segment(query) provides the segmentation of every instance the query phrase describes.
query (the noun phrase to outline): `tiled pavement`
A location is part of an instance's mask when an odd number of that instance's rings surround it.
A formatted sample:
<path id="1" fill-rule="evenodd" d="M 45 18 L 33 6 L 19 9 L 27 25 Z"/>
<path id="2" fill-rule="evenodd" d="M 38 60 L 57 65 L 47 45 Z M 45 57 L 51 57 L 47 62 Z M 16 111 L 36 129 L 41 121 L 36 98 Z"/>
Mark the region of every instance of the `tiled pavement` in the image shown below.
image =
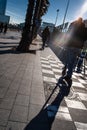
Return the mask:
<path id="1" fill-rule="evenodd" d="M 83 79 L 84 75 L 82 71 L 82 74 L 78 74 L 74 72 L 73 75 L 73 82 L 70 93 L 68 96 L 69 97 L 65 97 L 60 106 L 56 115 L 55 121 L 54 121 L 52 126 L 52 130 L 58 130 L 56 129 L 63 130 L 87 130 L 87 77 L 87 64 L 86 67 L 86 75 L 85 77 L 86 79 Z M 46 98 L 49 97 L 49 96 L 58 80 L 61 75 L 61 73 L 63 65 L 61 62 L 53 53 L 49 48 L 46 48 L 41 54 L 41 62 L 43 78 L 45 91 Z M 54 100 L 57 95 L 59 91 L 59 89 L 58 87 L 54 94 L 51 98 L 48 104 L 49 104 Z M 50 115 L 53 112 L 48 110 L 48 116 L 50 119 Z"/>
<path id="2" fill-rule="evenodd" d="M 21 53 L 15 52 L 12 48 L 12 47 L 17 46 L 20 39 L 16 38 L 13 33 L 13 37 L 9 37 L 10 34 L 12 35 L 12 33 L 11 32 L 8 36 L 8 34 L 6 34 L 6 37 L 2 35 L 3 37 L 0 38 L 0 130 L 23 130 L 24 128 L 29 122 L 31 120 L 38 114 L 41 108 L 45 101 L 44 91 L 43 84 L 41 69 L 40 58 L 40 51 L 38 51 L 39 47 L 38 41 L 37 44 L 35 40 L 35 43 L 34 41 L 30 49 L 36 50 L 35 53 Z M 17 36 L 17 31 L 16 34 Z"/>
<path id="3" fill-rule="evenodd" d="M 9 49 L 12 48 L 10 47 L 17 46 L 19 41 L 18 37 L 15 38 L 15 37 L 7 35 L 7 38 L 4 37 L 0 38 L 0 130 L 23 130 L 26 125 L 31 121 L 30 125 L 33 121 L 34 123 L 33 128 L 27 130 L 36 130 L 34 129 L 43 130 L 51 130 L 51 129 L 48 128 L 49 124 L 48 125 L 47 119 L 43 113 L 42 114 L 38 114 L 41 109 L 45 101 L 51 92 L 54 87 L 54 86 L 61 74 L 61 72 L 62 64 L 50 49 L 51 48 L 47 48 L 46 47 L 44 51 L 39 51 L 39 44 L 41 44 L 40 40 L 34 41 L 34 43 L 31 47 L 31 49 L 33 49 L 37 50 L 36 53 L 21 53 L 19 54 Z M 87 80 L 84 80 L 79 77 L 83 76 L 84 75 L 79 75 L 79 76 L 75 73 L 74 72 L 73 79 L 73 86 L 69 95 L 69 96 L 62 101 L 58 111 L 56 115 L 56 117 L 52 125 L 52 130 L 81 130 L 87 130 L 87 95 L 86 97 L 87 91 Z M 59 92 L 59 88 L 57 88 L 49 103 L 53 101 L 58 93 Z M 37 121 L 37 123 L 34 122 L 35 118 Z M 44 94 L 44 89 L 45 91 L 45 97 Z M 48 117 L 49 115 L 49 110 L 48 112 Z M 38 119 L 38 115 L 39 115 L 39 121 Z M 43 86 L 44 83 L 44 88 Z"/>

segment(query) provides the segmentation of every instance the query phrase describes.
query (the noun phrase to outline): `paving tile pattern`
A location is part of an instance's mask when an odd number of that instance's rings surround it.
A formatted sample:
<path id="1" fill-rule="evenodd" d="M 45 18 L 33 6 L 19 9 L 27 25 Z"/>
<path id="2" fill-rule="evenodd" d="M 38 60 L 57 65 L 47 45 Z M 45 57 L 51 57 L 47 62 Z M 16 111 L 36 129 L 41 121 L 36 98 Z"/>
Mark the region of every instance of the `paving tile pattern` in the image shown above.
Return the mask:
<path id="1" fill-rule="evenodd" d="M 38 114 L 41 108 L 45 101 L 44 91 L 43 84 L 43 80 L 41 70 L 39 44 L 39 42 L 33 41 L 33 43 L 30 47 L 30 50 L 36 50 L 36 52 L 34 53 L 21 53 L 15 52 L 12 48 L 16 46 L 18 46 L 18 42 L 20 41 L 20 37 L 19 33 L 15 32 L 7 32 L 7 34 L 6 35 L 0 34 L 0 130 L 23 130 L 26 125 Z"/>
<path id="2" fill-rule="evenodd" d="M 87 128 L 87 64 L 86 67 L 86 75 L 84 80 L 84 73 L 79 74 L 75 72 L 73 74 L 73 83 L 69 94 L 67 98 L 66 96 L 61 103 L 61 104 L 56 114 L 55 120 L 52 127 L 52 130 L 58 130 L 56 129 L 63 130 L 86 130 Z M 46 101 L 47 99 L 51 93 L 56 84 L 58 80 L 61 75 L 63 64 L 61 62 L 50 49 L 46 48 L 45 49 L 41 54 L 41 62 L 43 78 L 45 93 Z M 57 88 L 53 95 L 48 103 L 48 105 L 52 103 L 58 94 L 59 90 L 59 88 Z M 48 109 L 48 116 L 49 118 L 51 113 Z"/>

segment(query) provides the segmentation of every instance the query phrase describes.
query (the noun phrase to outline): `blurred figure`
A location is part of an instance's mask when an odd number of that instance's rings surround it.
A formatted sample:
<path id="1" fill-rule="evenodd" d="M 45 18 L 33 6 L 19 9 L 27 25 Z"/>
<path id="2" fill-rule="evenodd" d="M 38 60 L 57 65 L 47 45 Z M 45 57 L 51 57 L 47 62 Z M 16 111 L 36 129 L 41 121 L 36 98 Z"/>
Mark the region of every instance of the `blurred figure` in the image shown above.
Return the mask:
<path id="1" fill-rule="evenodd" d="M 0 33 L 4 32 L 3 31 L 3 23 L 0 23 Z"/>
<path id="2" fill-rule="evenodd" d="M 78 58 L 76 71 L 77 73 L 81 73 L 82 69 L 83 61 L 85 57 L 86 59 L 86 51 L 82 50 L 80 57 Z"/>
<path id="3" fill-rule="evenodd" d="M 5 29 L 3 31 L 5 35 L 7 32 L 7 28 L 8 28 L 7 24 L 5 24 L 3 29 Z"/>
<path id="4" fill-rule="evenodd" d="M 43 30 L 42 35 L 42 39 L 43 43 L 42 48 L 43 50 L 47 41 L 48 42 L 50 38 L 50 32 L 48 26 Z"/>
<path id="5" fill-rule="evenodd" d="M 67 57 L 65 67 L 63 68 L 62 75 L 63 75 L 65 80 L 68 81 L 70 81 L 72 77 L 73 70 L 77 56 L 79 55 L 77 54 L 80 54 L 82 48 L 83 48 L 85 40 L 87 39 L 87 35 L 85 25 L 82 18 L 80 18 L 74 22 L 70 24 L 68 32 L 70 35 L 69 39 L 66 44 L 66 47 L 65 47 L 67 51 Z M 67 68 L 67 73 L 66 71 Z"/>

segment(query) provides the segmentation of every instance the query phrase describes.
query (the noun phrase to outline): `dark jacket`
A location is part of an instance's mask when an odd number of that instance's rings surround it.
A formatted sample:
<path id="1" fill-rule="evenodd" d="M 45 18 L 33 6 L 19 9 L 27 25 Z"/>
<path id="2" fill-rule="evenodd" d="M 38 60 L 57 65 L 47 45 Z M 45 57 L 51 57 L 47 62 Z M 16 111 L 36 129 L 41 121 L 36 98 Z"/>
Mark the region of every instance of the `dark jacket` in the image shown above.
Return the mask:
<path id="1" fill-rule="evenodd" d="M 48 40 L 46 39 L 50 37 L 50 32 L 48 27 L 47 27 L 43 30 L 42 35 L 42 39 L 44 40 Z"/>
<path id="2" fill-rule="evenodd" d="M 76 21 L 72 23 L 71 23 L 69 27 L 68 34 L 69 32 L 71 34 L 70 38 L 67 43 L 68 48 L 69 47 L 82 48 L 84 45 L 84 41 L 86 41 L 87 37 L 87 29 L 85 28 L 85 24 L 82 22 L 78 23 L 80 22 Z"/>

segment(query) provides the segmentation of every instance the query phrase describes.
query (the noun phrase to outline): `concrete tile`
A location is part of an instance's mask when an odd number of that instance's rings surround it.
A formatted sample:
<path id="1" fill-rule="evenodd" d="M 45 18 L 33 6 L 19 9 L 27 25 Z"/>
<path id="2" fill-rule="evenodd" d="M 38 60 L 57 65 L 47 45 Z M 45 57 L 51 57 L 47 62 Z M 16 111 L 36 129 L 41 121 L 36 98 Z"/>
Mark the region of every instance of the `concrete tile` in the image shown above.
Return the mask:
<path id="1" fill-rule="evenodd" d="M 71 115 L 69 113 L 57 112 L 56 117 L 58 119 L 63 120 L 72 121 Z"/>
<path id="2" fill-rule="evenodd" d="M 73 81 L 72 86 L 81 88 L 85 88 L 84 85 L 83 85 L 79 82 L 74 82 Z"/>
<path id="3" fill-rule="evenodd" d="M 30 102 L 32 104 L 43 105 L 45 101 L 45 99 L 44 94 L 40 93 L 36 92 L 38 93 L 31 93 Z"/>
<path id="4" fill-rule="evenodd" d="M 28 121 L 32 120 L 40 111 L 42 107 L 42 105 L 30 104 L 29 110 Z"/>
<path id="5" fill-rule="evenodd" d="M 51 66 L 57 68 L 58 68 L 58 64 L 54 64 L 50 63 Z"/>
<path id="6" fill-rule="evenodd" d="M 17 91 L 18 90 L 14 90 L 14 91 L 11 89 L 9 89 L 6 94 L 5 97 L 5 99 L 14 99 L 16 97 Z"/>
<path id="7" fill-rule="evenodd" d="M 87 99 L 86 101 L 82 101 L 86 108 L 87 108 Z"/>
<path id="8" fill-rule="evenodd" d="M 51 130 L 76 130 L 74 123 L 71 121 L 64 120 L 56 119 L 55 119 L 52 125 Z"/>
<path id="9" fill-rule="evenodd" d="M 42 69 L 42 73 L 53 74 L 54 74 L 53 71 L 44 69 Z"/>
<path id="10" fill-rule="evenodd" d="M 3 87 L 8 88 L 11 82 L 11 80 L 7 79 L 6 76 L 2 76 L 0 79 L 0 87 Z"/>
<path id="11" fill-rule="evenodd" d="M 77 129 L 78 130 L 87 130 L 87 123 L 75 122 L 74 122 Z"/>
<path id="12" fill-rule="evenodd" d="M 12 72 L 7 72 L 3 75 L 5 75 L 7 79 L 8 80 L 12 81 L 12 79 L 13 79 L 15 74 L 12 74 Z"/>
<path id="13" fill-rule="evenodd" d="M 6 130 L 5 127 L 0 126 L 0 130 Z"/>
<path id="14" fill-rule="evenodd" d="M 42 60 L 47 60 L 48 62 L 48 58 L 42 57 L 39 58 Z"/>
<path id="15" fill-rule="evenodd" d="M 78 109 L 87 110 L 85 106 L 82 102 L 78 101 L 65 99 L 67 106 L 70 108 Z"/>
<path id="16" fill-rule="evenodd" d="M 54 78 L 44 76 L 43 79 L 44 82 L 48 82 L 57 83 L 57 80 Z"/>
<path id="17" fill-rule="evenodd" d="M 18 94 L 16 98 L 15 104 L 19 105 L 28 106 L 29 104 L 29 96 L 22 95 Z"/>
<path id="18" fill-rule="evenodd" d="M 22 106 L 14 105 L 14 107 L 10 116 L 10 120 L 13 121 L 26 122 L 27 120 L 28 111 L 28 107 Z"/>
<path id="19" fill-rule="evenodd" d="M 43 86 L 43 80 L 38 79 L 40 78 L 36 79 L 33 78 L 32 81 L 32 86 Z"/>
<path id="20" fill-rule="evenodd" d="M 80 83 L 84 84 L 85 86 L 87 83 L 87 81 L 86 81 L 82 79 L 78 79 Z"/>
<path id="21" fill-rule="evenodd" d="M 69 108 L 69 111 L 73 121 L 78 122 L 87 123 L 87 110 L 77 109 Z"/>
<path id="22" fill-rule="evenodd" d="M 36 93 L 42 93 L 43 95 L 44 91 L 43 85 L 32 85 L 31 90 L 31 92 Z"/>
<path id="23" fill-rule="evenodd" d="M 68 108 L 64 106 L 60 106 L 58 110 L 58 112 L 60 112 L 69 113 L 69 112 Z"/>
<path id="24" fill-rule="evenodd" d="M 14 130 L 24 130 L 24 129 L 26 125 L 26 123 L 14 122 L 9 121 L 7 126 L 6 130 L 11 130 L 9 129 Z"/>
<path id="25" fill-rule="evenodd" d="M 42 64 L 41 66 L 48 69 L 51 69 L 51 66 L 49 65 Z"/>
<path id="26" fill-rule="evenodd" d="M 41 63 L 44 64 L 49 64 L 49 61 L 45 60 L 41 60 Z"/>
<path id="27" fill-rule="evenodd" d="M 0 88 L 0 98 L 3 98 L 4 97 L 7 90 L 7 88 Z"/>
<path id="28" fill-rule="evenodd" d="M 0 99 L 0 105 L 1 103 L 3 99 Z"/>
<path id="29" fill-rule="evenodd" d="M 85 93 L 81 93 L 77 92 L 77 93 L 79 96 L 81 100 L 86 101 L 87 101 L 87 94 Z"/>
<path id="30" fill-rule="evenodd" d="M 10 112 L 9 110 L 0 109 L 0 125 L 5 126 L 6 126 L 9 116 Z"/>
<path id="31" fill-rule="evenodd" d="M 57 61 L 53 60 L 49 60 L 50 63 L 57 64 Z"/>
<path id="32" fill-rule="evenodd" d="M 77 78 L 75 75 L 72 75 L 73 80 L 74 79 L 78 79 Z"/>
<path id="33" fill-rule="evenodd" d="M 16 77 L 17 79 L 21 79 L 23 76 L 25 70 L 19 70 L 16 75 Z"/>
<path id="34" fill-rule="evenodd" d="M 61 73 L 63 71 L 60 69 L 56 69 L 52 68 L 53 72 L 56 72 Z"/>
<path id="35" fill-rule="evenodd" d="M 22 87 L 21 85 L 18 91 L 19 94 L 23 94 L 27 96 L 31 95 L 30 94 L 30 89 L 28 85 L 27 87 L 23 85 Z"/>
<path id="36" fill-rule="evenodd" d="M 19 85 L 23 86 L 23 85 L 27 87 L 29 87 L 31 85 L 32 77 L 33 76 L 29 77 L 31 76 L 29 74 L 28 76 L 29 78 L 28 78 L 24 75 L 23 79 L 21 80 L 21 84 Z"/>
<path id="37" fill-rule="evenodd" d="M 86 93 L 86 89 L 85 88 L 73 87 L 74 88 L 74 92 L 76 93 L 80 92 L 78 93 Z"/>
<path id="38" fill-rule="evenodd" d="M 5 109 L 10 109 L 8 110 L 12 109 L 12 108 L 14 101 L 13 99 L 3 99 L 0 104 L 0 108 Z"/>
<path id="39" fill-rule="evenodd" d="M 10 88 L 11 91 L 11 88 L 14 92 L 14 90 L 18 90 L 18 89 L 20 85 L 20 81 L 17 79 L 18 80 L 14 80 L 11 84 L 9 88 Z"/>

